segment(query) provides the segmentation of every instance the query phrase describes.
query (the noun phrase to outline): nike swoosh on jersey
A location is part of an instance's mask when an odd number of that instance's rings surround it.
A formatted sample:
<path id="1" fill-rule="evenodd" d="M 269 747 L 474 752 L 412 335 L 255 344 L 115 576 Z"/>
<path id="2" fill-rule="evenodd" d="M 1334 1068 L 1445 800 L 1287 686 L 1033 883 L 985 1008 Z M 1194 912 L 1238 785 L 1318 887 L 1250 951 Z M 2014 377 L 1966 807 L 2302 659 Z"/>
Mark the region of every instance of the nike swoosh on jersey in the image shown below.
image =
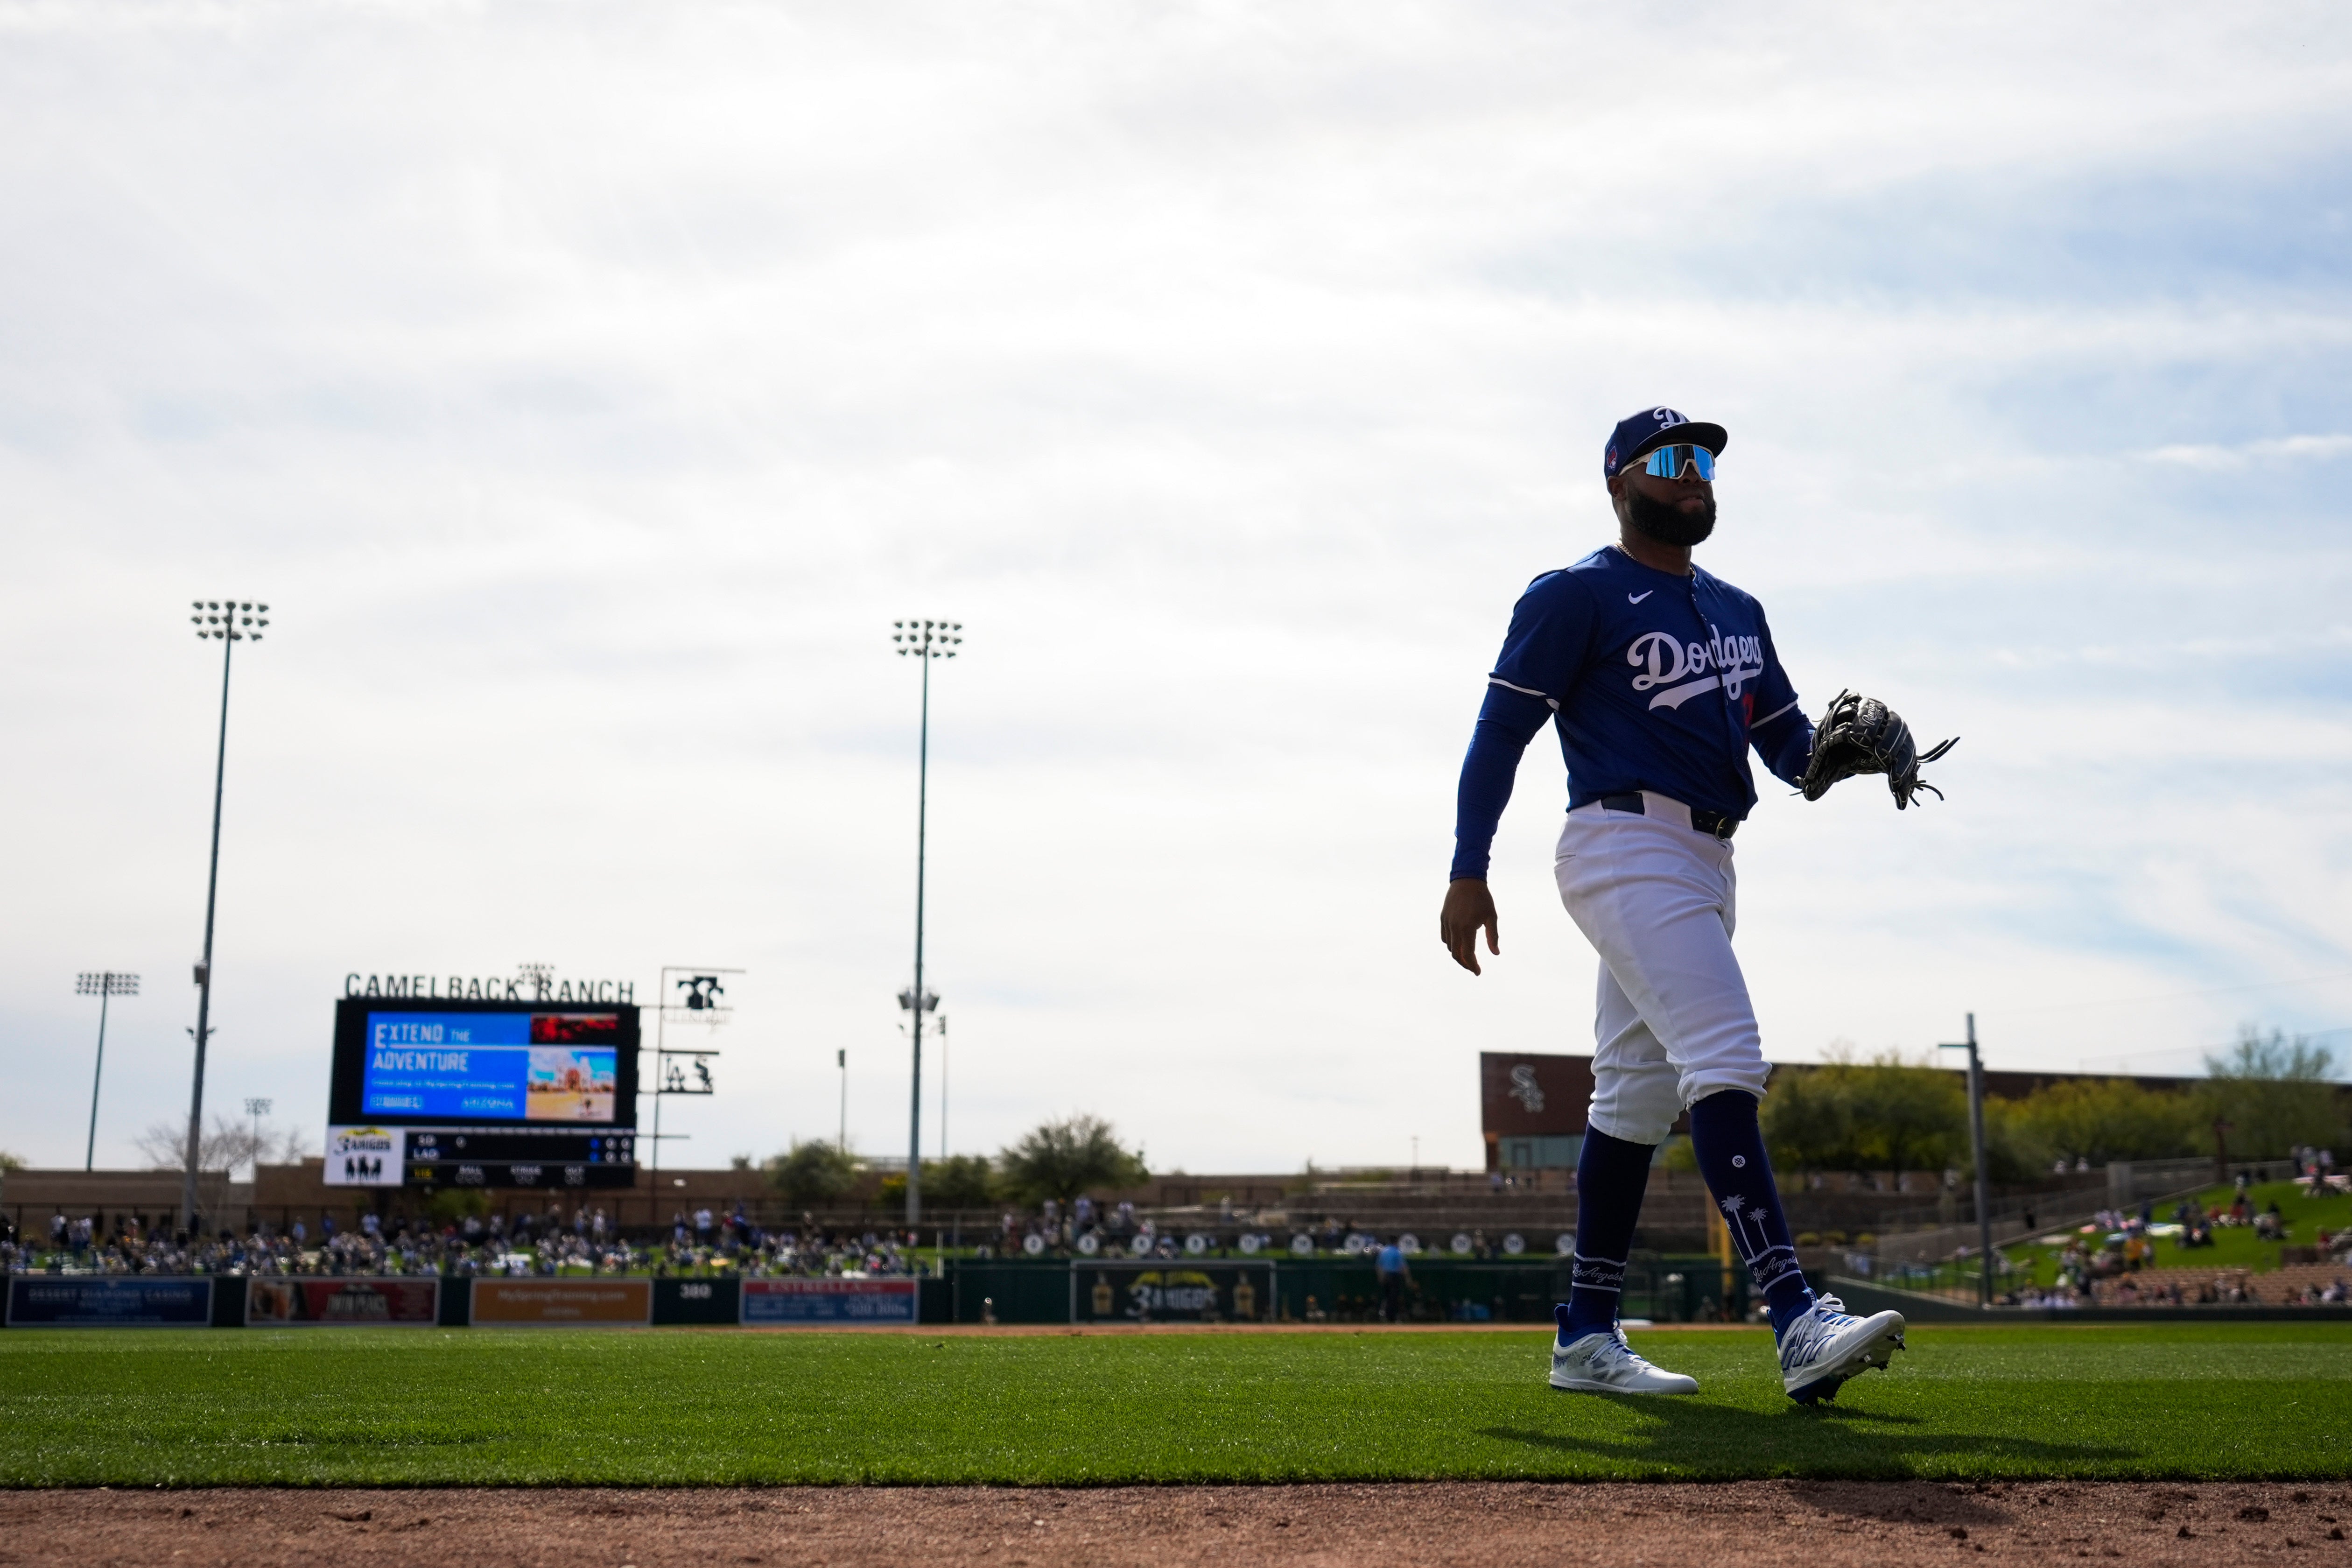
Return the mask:
<path id="1" fill-rule="evenodd" d="M 1629 604 L 1638 605 L 1649 596 L 1655 590 L 1648 590 L 1639 595 L 1628 594 Z"/>

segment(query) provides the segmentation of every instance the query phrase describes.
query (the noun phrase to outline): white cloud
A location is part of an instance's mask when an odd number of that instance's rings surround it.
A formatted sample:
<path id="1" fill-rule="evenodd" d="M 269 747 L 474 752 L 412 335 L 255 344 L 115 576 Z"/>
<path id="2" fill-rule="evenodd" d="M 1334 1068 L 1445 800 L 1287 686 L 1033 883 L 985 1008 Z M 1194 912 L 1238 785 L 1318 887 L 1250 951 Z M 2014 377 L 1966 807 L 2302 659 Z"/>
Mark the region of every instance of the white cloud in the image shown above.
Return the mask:
<path id="1" fill-rule="evenodd" d="M 2229 446 L 2204 444 L 2179 444 L 2154 448 L 2145 455 L 2149 461 L 2210 470 L 2240 469 L 2253 462 L 2275 458 L 2326 460 L 2352 452 L 2352 435 L 2328 434 L 2260 439 Z"/>

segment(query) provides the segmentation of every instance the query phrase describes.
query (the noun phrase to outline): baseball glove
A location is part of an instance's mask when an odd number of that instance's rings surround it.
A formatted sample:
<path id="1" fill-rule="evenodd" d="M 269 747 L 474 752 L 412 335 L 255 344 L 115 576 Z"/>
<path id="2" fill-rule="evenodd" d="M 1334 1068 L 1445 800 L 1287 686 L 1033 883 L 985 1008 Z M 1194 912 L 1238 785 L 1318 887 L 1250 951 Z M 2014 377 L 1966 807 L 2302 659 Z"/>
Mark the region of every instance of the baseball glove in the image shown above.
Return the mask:
<path id="1" fill-rule="evenodd" d="M 1855 774 L 1885 773 L 1898 810 L 1908 806 L 1916 791 L 1926 790 L 1942 798 L 1941 792 L 1919 777 L 1920 765 L 1940 759 L 1958 740 L 1955 736 L 1920 754 L 1906 721 L 1883 702 L 1842 690 L 1816 728 L 1811 753 L 1801 781 L 1801 792 L 1809 802 L 1820 799 L 1834 784 Z"/>

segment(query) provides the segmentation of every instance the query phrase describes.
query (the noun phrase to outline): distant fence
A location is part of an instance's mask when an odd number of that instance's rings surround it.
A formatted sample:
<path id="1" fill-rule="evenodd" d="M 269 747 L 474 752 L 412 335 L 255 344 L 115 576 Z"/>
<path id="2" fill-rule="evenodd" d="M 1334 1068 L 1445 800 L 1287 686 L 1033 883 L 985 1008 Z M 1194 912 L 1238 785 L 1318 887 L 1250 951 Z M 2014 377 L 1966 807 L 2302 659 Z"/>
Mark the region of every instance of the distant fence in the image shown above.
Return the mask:
<path id="1" fill-rule="evenodd" d="M 513 1278 L 373 1278 L 18 1275 L 8 1277 L 4 1321 L 9 1327 L 331 1328 L 335 1326 L 841 1328 L 987 1323 L 1051 1325 L 1196 1321 L 1270 1324 L 1374 1321 L 1381 1303 L 1380 1281 L 1369 1263 L 1234 1259 L 1095 1262 L 1052 1260 L 950 1262 L 942 1275 L 866 1279 L 696 1279 L 597 1276 Z M 1564 1264 L 1447 1261 L 1416 1264 L 1404 1305 L 1409 1321 L 1544 1323 L 1570 1289 Z M 1850 1311 L 1894 1308 L 1926 1322 L 2347 1321 L 2352 1307 L 2229 1306 L 1989 1310 L 1871 1280 L 1808 1273 L 1815 1285 L 1839 1292 Z M 1663 1322 L 1745 1320 L 1752 1301 L 1745 1270 L 1708 1257 L 1637 1254 L 1626 1270 L 1624 1316 Z"/>
<path id="2" fill-rule="evenodd" d="M 898 1324 L 1095 1324 L 1193 1321 L 1265 1324 L 1377 1321 L 1382 1304 L 1381 1284 L 1370 1260 L 1181 1258 L 1170 1260 L 950 1260 L 940 1274 L 924 1277 L 700 1279 L 608 1276 L 461 1277 L 142 1276 L 22 1274 L 8 1277 L 4 1321 L 9 1326 L 331 1328 L 336 1326 L 558 1327 L 674 1325 L 834 1328 Z M 1416 1261 L 1401 1302 L 1407 1321 L 1547 1323 L 1570 1289 L 1567 1260 L 1486 1261 L 1444 1258 Z M 1709 1258 L 1637 1255 L 1626 1271 L 1625 1316 L 1675 1322 L 1743 1317 L 1749 1304 L 1747 1274 Z"/>

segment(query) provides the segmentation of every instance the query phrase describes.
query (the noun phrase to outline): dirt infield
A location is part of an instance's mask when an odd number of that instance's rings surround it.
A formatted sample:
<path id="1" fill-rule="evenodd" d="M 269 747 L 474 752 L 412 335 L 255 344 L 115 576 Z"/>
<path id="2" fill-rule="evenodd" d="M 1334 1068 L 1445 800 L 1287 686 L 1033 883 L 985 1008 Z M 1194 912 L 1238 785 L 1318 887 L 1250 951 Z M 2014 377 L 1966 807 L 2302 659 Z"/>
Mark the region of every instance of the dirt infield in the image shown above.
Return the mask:
<path id="1" fill-rule="evenodd" d="M 2199 1568 L 2274 1560 L 2352 1563 L 2352 1493 L 2341 1485 L 2081 1483 L 1750 1482 L 1706 1484 L 1421 1484 L 1036 1489 L 945 1488 L 433 1490 L 88 1489 L 0 1493 L 0 1563 L 251 1568 L 365 1561 L 414 1568 L 613 1568 L 680 1565 L 1149 1564 L 1220 1560 L 1289 1564 L 1802 1563 L 1808 1568 L 1874 1568 L 1977 1558 L 2104 1559 Z"/>

